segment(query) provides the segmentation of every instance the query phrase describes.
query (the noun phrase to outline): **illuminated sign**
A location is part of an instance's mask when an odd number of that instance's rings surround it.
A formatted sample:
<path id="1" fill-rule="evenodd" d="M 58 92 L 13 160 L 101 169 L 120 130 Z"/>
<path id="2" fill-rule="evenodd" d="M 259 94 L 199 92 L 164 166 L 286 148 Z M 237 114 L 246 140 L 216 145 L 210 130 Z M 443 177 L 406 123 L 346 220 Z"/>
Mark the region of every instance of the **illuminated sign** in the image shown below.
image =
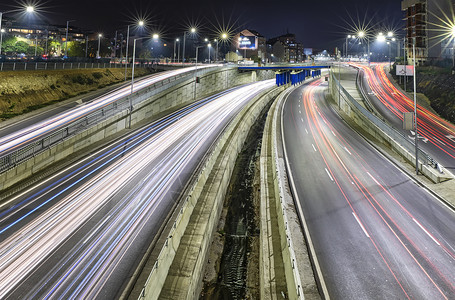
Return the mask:
<path id="1" fill-rule="evenodd" d="M 256 44 L 257 37 L 253 36 L 240 36 L 239 39 L 238 44 L 239 42 L 239 49 L 257 49 L 257 42 Z"/>

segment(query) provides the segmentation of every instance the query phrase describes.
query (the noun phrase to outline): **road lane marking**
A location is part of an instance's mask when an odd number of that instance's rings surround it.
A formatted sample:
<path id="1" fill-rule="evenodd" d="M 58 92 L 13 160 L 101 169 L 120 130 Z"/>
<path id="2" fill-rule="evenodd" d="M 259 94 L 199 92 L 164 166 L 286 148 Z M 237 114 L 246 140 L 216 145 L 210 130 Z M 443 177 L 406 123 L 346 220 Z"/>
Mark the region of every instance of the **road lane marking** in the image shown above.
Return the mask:
<path id="1" fill-rule="evenodd" d="M 356 220 L 366 236 L 369 238 L 370 238 L 370 237 L 363 225 L 360 221 L 355 213 L 356 212 L 352 212 L 353 215 Z"/>
<path id="2" fill-rule="evenodd" d="M 306 133 L 309 134 L 307 129 L 305 128 Z"/>
<path id="3" fill-rule="evenodd" d="M 315 147 L 313 143 L 312 146 L 315 152 L 317 152 Z"/>
<path id="4" fill-rule="evenodd" d="M 440 246 L 440 243 L 425 229 L 414 217 L 413 220 L 427 235 L 439 246 Z"/>
<path id="5" fill-rule="evenodd" d="M 381 185 L 368 171 L 367 173 L 373 180 L 377 185 L 381 186 Z"/>
<path id="6" fill-rule="evenodd" d="M 332 131 L 334 130 L 331 130 L 332 134 L 336 137 L 336 134 Z"/>
<path id="7" fill-rule="evenodd" d="M 302 114 L 300 109 L 299 112 L 301 114 Z"/>
<path id="8" fill-rule="evenodd" d="M 303 122 L 304 122 L 302 117 L 301 120 Z"/>
<path id="9" fill-rule="evenodd" d="M 332 181 L 334 181 L 327 168 L 325 168 L 326 173 L 327 173 L 331 180 Z"/>
<path id="10" fill-rule="evenodd" d="M 352 155 L 350 151 L 345 147 L 344 148 L 350 156 L 351 155 Z"/>

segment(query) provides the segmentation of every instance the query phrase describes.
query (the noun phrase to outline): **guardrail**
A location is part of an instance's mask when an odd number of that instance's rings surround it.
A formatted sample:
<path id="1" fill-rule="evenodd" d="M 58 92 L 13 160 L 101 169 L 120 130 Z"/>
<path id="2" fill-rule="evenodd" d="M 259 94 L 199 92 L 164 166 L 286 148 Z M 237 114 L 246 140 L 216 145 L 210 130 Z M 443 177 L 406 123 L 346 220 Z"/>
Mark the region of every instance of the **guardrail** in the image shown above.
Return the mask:
<path id="1" fill-rule="evenodd" d="M 37 140 L 30 141 L 22 147 L 4 155 L 0 155 L 0 174 L 14 167 L 28 159 L 52 146 L 62 142 L 70 137 L 75 135 L 105 120 L 130 108 L 130 98 L 133 106 L 169 88 L 187 80 L 195 75 L 195 71 L 193 70 L 180 74 L 176 75 L 155 83 L 134 93 L 118 99 L 101 108 L 82 116 L 76 120 L 65 125 L 61 128 L 55 130 Z M 208 68 L 197 70 L 198 76 L 211 72 L 215 67 Z"/>
<path id="2" fill-rule="evenodd" d="M 335 86 L 337 90 L 340 89 L 339 91 L 346 102 L 353 110 L 357 111 L 360 116 L 362 116 L 377 127 L 402 147 L 410 153 L 415 153 L 415 143 L 405 137 L 402 133 L 398 131 L 376 116 L 359 104 L 339 83 L 338 79 L 334 76 L 333 72 L 330 72 L 331 83 L 332 87 Z M 420 148 L 419 147 L 418 152 L 419 161 L 425 165 L 432 165 L 435 169 L 438 165 L 437 161 L 435 160 L 427 153 Z"/>
<path id="3" fill-rule="evenodd" d="M 125 63 L 115 63 L 93 62 L 36 62 L 31 61 L 27 62 L 0 62 L 0 71 L 10 71 L 45 70 L 58 70 L 81 69 L 108 68 L 125 68 L 125 67 Z M 135 67 L 154 67 L 158 65 L 155 63 L 147 62 L 139 62 L 135 64 Z M 131 68 L 132 67 L 132 63 L 127 63 L 126 67 Z"/>

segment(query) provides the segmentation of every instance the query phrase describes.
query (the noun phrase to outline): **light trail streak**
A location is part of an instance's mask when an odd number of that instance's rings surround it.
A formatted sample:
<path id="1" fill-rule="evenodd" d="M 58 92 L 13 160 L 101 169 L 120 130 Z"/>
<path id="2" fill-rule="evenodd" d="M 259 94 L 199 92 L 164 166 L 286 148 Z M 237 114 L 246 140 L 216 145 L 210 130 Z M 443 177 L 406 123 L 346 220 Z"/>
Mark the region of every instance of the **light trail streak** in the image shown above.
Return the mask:
<path id="1" fill-rule="evenodd" d="M 266 81 L 239 88 L 199 107 L 190 113 L 179 117 L 170 124 L 162 124 L 163 128 L 153 134 L 141 138 L 142 142 L 127 153 L 121 152 L 116 155 L 116 160 L 103 163 L 105 168 L 90 172 L 90 176 L 84 179 L 81 184 L 48 209 L 18 228 L 0 243 L 0 282 L 0 298 L 7 296 L 21 282 L 47 259 L 80 228 L 85 224 L 110 201 L 118 197 L 120 191 L 142 174 L 149 174 L 140 180 L 128 194 L 120 199 L 118 203 L 100 223 L 82 239 L 80 243 L 57 264 L 51 273 L 43 278 L 41 284 L 29 294 L 32 298 L 45 292 L 49 297 L 76 298 L 96 297 L 143 227 L 154 215 L 155 210 L 168 195 L 172 185 L 185 168 L 196 155 L 204 142 L 208 142 L 232 114 L 237 111 L 255 95 L 264 90 L 274 86 L 274 81 Z M 19 224 L 13 223 L 8 228 Z"/>
<path id="2" fill-rule="evenodd" d="M 131 87 L 129 86 L 118 89 L 85 104 L 63 113 L 11 134 L 4 137 L 0 138 L 0 153 L 4 154 L 9 152 L 48 134 L 48 133 L 52 132 L 88 115 L 93 112 L 106 106 L 131 93 Z M 189 67 L 187 68 L 164 72 L 157 75 L 140 80 L 135 83 L 135 92 L 158 82 L 180 74 L 195 72 L 195 67 Z M 209 67 L 210 66 L 203 66 L 198 69 Z"/>
<path id="3" fill-rule="evenodd" d="M 383 105 L 398 119 L 402 121 L 404 112 L 409 112 L 414 110 L 414 105 L 413 101 L 391 83 L 385 72 L 385 66 L 388 64 L 377 64 L 374 70 L 366 66 L 358 64 L 351 64 L 364 72 L 368 85 L 380 102 Z M 455 125 L 450 123 L 436 115 L 421 105 L 417 104 L 418 116 L 418 134 L 428 140 L 433 145 L 452 159 L 455 159 L 455 142 L 449 137 L 455 135 Z"/>
<path id="4" fill-rule="evenodd" d="M 319 83 L 311 85 L 305 89 L 303 101 L 308 122 L 313 139 L 326 166 L 326 171 L 336 183 L 339 189 L 365 233 L 370 239 L 374 246 L 401 288 L 407 298 L 411 298 L 396 275 L 394 268 L 386 258 L 384 251 L 381 250 L 374 238 L 363 225 L 359 212 L 351 205 L 352 201 L 338 180 L 338 177 L 333 170 L 341 170 L 350 182 L 354 183 L 356 188 L 362 193 L 364 197 L 386 226 L 398 240 L 416 264 L 433 285 L 443 298 L 447 298 L 447 293 L 449 289 L 453 293 L 455 289 L 452 281 L 440 272 L 439 268 L 433 264 L 430 257 L 425 254 L 405 232 L 404 227 L 409 227 L 414 222 L 408 222 L 402 226 L 398 225 L 393 216 L 387 212 L 380 202 L 369 189 L 357 176 L 352 173 L 356 170 L 349 167 L 344 163 L 342 158 L 337 152 L 338 145 L 329 140 L 335 138 L 341 144 L 340 148 L 345 149 L 350 156 L 352 151 L 356 157 L 355 160 L 360 162 L 360 167 L 366 171 L 376 184 L 378 184 L 388 197 L 392 198 L 407 215 L 412 216 L 399 202 L 391 193 L 387 190 L 368 172 L 373 170 L 351 146 L 346 142 L 342 136 L 332 125 L 319 108 L 311 104 Z M 435 241 L 439 246 L 439 242 L 422 225 L 421 229 Z M 326 155 L 332 158 L 330 161 L 334 161 L 338 167 L 334 169 L 329 164 Z M 429 270 L 435 273 L 440 280 L 437 284 Z M 448 289 L 444 292 L 439 285 L 441 280 Z M 449 254 L 452 261 L 454 257 L 450 252 L 448 248 L 444 246 L 445 252 Z M 321 124 L 325 124 L 327 128 L 325 130 Z M 410 221 L 415 220 L 413 217 L 406 220 Z M 418 253 L 418 257 L 412 252 L 414 251 Z M 318 121 L 318 115 L 323 122 Z M 394 213 L 399 212 L 392 208 Z M 425 244 L 422 249 L 426 249 Z"/>

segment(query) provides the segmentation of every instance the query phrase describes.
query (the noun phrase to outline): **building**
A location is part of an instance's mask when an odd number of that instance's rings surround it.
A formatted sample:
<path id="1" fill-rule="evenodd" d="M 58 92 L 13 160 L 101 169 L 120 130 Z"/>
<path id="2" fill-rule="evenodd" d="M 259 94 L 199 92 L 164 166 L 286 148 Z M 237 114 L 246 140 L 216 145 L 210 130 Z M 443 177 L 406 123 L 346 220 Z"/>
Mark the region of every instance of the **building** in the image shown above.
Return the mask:
<path id="1" fill-rule="evenodd" d="M 441 38 L 441 29 L 445 27 L 443 20 L 447 21 L 447 12 L 453 11 L 454 1 L 448 0 L 403 0 L 401 4 L 405 22 L 405 36 L 406 54 L 408 62 L 412 64 L 413 56 L 413 45 L 415 45 L 416 55 L 416 63 L 419 64 L 429 61 L 451 57 L 453 46 L 447 45 L 448 41 Z"/>
<path id="2" fill-rule="evenodd" d="M 266 42 L 271 46 L 273 50 L 277 49 L 281 51 L 281 47 L 278 46 L 277 43 L 281 44 L 284 49 L 284 54 L 272 52 L 275 57 L 280 57 L 283 62 L 294 63 L 298 63 L 304 61 L 304 55 L 303 48 L 302 44 L 297 42 L 296 39 L 295 34 L 288 33 L 271 39 Z"/>
<path id="3" fill-rule="evenodd" d="M 234 36 L 232 42 L 231 47 L 231 51 L 235 52 L 237 51 L 243 55 L 243 57 L 251 59 L 251 58 L 256 57 L 260 59 L 261 61 L 265 61 L 266 57 L 266 41 L 265 37 L 260 34 L 256 31 L 248 29 L 245 29 Z"/>
<path id="4" fill-rule="evenodd" d="M 26 25 L 12 18 L 5 18 L 2 27 L 8 35 L 13 36 L 21 40 L 25 40 L 32 46 L 38 45 L 38 46 L 43 48 L 45 53 L 47 54 L 54 51 L 53 55 L 61 56 L 64 49 L 59 48 L 61 45 L 51 51 L 50 44 L 53 40 L 63 44 L 66 40 L 66 25 L 38 24 L 28 24 Z M 68 29 L 68 41 L 84 42 L 90 33 L 75 27 L 69 26 Z"/>

